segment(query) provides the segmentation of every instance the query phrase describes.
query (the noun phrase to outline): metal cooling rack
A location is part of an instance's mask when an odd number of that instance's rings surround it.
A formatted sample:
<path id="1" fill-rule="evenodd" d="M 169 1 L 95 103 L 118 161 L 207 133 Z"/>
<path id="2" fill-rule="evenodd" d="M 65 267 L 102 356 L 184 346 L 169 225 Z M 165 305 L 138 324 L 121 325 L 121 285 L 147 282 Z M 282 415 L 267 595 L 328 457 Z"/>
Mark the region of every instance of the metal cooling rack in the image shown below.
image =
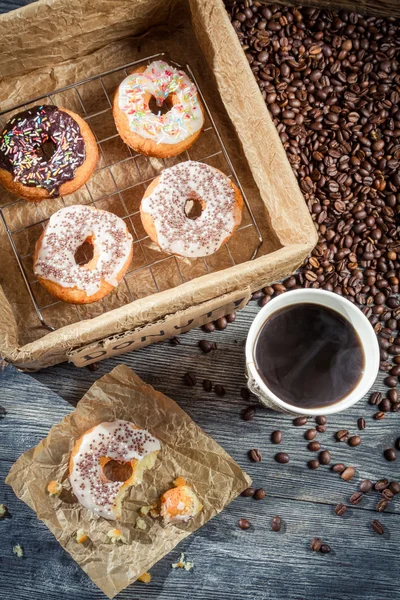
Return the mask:
<path id="1" fill-rule="evenodd" d="M 22 199 L 15 200 L 3 189 L 0 194 L 11 199 L 0 208 L 0 215 L 34 307 L 42 325 L 50 331 L 56 330 L 50 323 L 51 315 L 57 314 L 57 321 L 62 321 L 61 326 L 88 318 L 87 311 L 94 316 L 153 293 L 174 287 L 199 276 L 255 258 L 263 240 L 250 206 L 197 81 L 189 65 L 180 66 L 165 53 L 159 53 L 141 60 L 135 61 L 60 89 L 0 113 L 0 126 L 5 124 L 18 110 L 28 108 L 38 103 L 48 103 L 71 109 L 87 121 L 95 135 L 99 149 L 99 163 L 93 175 L 82 188 L 70 196 L 55 198 L 37 203 L 28 203 Z M 199 259 L 185 259 L 165 254 L 155 249 L 142 227 L 139 212 L 140 201 L 148 184 L 164 169 L 183 160 L 196 160 L 217 167 L 233 179 L 241 191 L 245 204 L 242 223 L 232 239 L 214 255 Z M 35 242 L 39 237 L 51 215 L 62 207 L 73 204 L 89 204 L 118 214 L 126 223 L 134 239 L 134 256 L 132 264 L 124 278 L 113 292 L 95 304 L 87 305 L 69 305 L 50 296 L 34 277 L 32 263 Z M 136 154 L 124 143 L 116 131 L 112 115 L 112 95 L 132 67 L 148 63 L 161 58 L 187 72 L 196 86 L 206 112 L 206 118 L 202 134 L 189 150 L 171 159 L 155 159 Z M 87 262 L 88 258 L 83 247 L 77 259 L 78 265 Z M 214 265 L 216 255 L 223 266 Z M 232 245 L 232 240 L 239 238 L 241 242 Z M 25 204 L 21 220 L 21 203 Z"/>

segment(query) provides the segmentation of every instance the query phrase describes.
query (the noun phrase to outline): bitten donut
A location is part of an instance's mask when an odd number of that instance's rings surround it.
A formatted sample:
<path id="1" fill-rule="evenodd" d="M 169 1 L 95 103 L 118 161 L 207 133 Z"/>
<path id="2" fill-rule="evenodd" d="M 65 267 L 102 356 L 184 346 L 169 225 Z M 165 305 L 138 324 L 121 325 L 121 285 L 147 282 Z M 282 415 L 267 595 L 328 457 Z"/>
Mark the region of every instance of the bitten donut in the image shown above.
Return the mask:
<path id="1" fill-rule="evenodd" d="M 113 113 L 117 129 L 123 140 L 136 151 L 145 155 L 162 158 L 174 156 L 181 153 L 190 147 L 199 136 L 204 122 L 204 113 L 195 85 L 184 72 L 169 65 L 164 61 L 160 60 L 152 62 L 148 67 L 142 66 L 134 70 L 120 85 L 115 95 L 113 105 Z M 164 114 L 154 114 L 148 104 L 153 97 L 160 108 L 164 103 L 169 110 Z"/>
<path id="2" fill-rule="evenodd" d="M 69 466 L 69 478 L 74 493 L 81 505 L 93 513 L 110 520 L 120 519 L 123 499 L 130 487 L 141 483 L 145 471 L 153 467 L 161 447 L 159 440 L 151 435 L 148 431 L 137 427 L 134 423 L 122 420 L 117 420 L 113 422 L 104 422 L 88 430 L 76 443 L 71 454 Z M 113 480 L 109 479 L 105 473 L 105 467 L 111 461 L 116 461 L 119 465 L 113 465 Z M 126 480 L 120 481 L 116 480 L 121 473 L 120 468 L 125 465 L 129 468 L 129 476 Z"/>
<path id="3" fill-rule="evenodd" d="M 166 169 L 149 185 L 141 202 L 140 212 L 143 225 L 149 237 L 165 252 L 191 258 L 204 257 L 214 253 L 228 241 L 241 222 L 243 199 L 239 189 L 227 176 L 217 169 L 205 164 L 193 161 L 187 161 Z M 195 219 L 189 218 L 185 211 L 188 201 L 198 204 L 201 214 Z"/>
<path id="4" fill-rule="evenodd" d="M 0 182 L 12 193 L 29 201 L 39 201 L 53 197 L 71 194 L 80 188 L 88 179 L 95 168 L 98 158 L 98 151 L 96 141 L 88 124 L 72 111 L 51 105 L 41 105 L 29 109 L 15 115 L 6 125 L 0 136 Z M 46 149 L 46 143 L 51 145 L 52 156 Z"/>
<path id="5" fill-rule="evenodd" d="M 132 237 L 122 219 L 109 212 L 88 206 L 75 205 L 61 209 L 52 215 L 45 229 L 36 244 L 34 255 L 34 272 L 40 284 L 56 297 L 66 302 L 77 304 L 83 304 L 98 301 L 114 289 L 125 274 L 132 260 L 133 246 Z M 81 265 L 76 264 L 75 253 L 85 241 L 93 246 L 93 256 L 88 263 Z"/>

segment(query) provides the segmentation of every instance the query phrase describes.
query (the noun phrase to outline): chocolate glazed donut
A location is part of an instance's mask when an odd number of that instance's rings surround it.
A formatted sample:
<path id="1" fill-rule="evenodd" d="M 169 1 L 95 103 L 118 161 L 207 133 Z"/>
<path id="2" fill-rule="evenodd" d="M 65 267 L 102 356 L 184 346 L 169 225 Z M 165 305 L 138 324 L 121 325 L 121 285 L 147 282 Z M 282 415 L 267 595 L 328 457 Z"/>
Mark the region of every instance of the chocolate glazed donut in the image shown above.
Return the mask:
<path id="1" fill-rule="evenodd" d="M 11 192 L 29 201 L 38 201 L 61 195 L 62 196 L 73 193 L 85 183 L 92 173 L 98 160 L 98 153 L 96 141 L 87 123 L 73 112 L 50 105 L 40 105 L 24 111 L 14 116 L 6 125 L 0 136 L 0 182 Z"/>

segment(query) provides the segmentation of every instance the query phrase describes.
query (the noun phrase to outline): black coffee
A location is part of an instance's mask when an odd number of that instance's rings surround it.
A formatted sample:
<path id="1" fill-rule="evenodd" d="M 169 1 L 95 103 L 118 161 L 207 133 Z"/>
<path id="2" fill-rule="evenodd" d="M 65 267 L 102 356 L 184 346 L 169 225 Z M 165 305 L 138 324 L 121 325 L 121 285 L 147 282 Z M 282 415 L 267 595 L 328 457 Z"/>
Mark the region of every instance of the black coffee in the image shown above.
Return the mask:
<path id="1" fill-rule="evenodd" d="M 284 308 L 272 314 L 265 323 L 258 336 L 255 349 L 255 361 L 258 372 L 270 390 L 286 403 L 299 407 L 313 408 L 331 405 L 346 397 L 355 387 L 359 381 L 364 369 L 364 355 L 360 340 L 353 326 L 337 312 L 319 305 L 305 303 Z"/>

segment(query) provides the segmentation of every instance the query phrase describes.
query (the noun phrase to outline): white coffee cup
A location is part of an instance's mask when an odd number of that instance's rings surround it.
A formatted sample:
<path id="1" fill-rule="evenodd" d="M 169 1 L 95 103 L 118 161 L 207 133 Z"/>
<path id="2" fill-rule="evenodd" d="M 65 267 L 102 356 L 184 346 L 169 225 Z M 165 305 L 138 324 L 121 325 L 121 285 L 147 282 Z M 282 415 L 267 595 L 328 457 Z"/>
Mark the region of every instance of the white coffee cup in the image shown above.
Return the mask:
<path id="1" fill-rule="evenodd" d="M 297 415 L 329 415 L 345 410 L 360 400 L 373 385 L 378 373 L 380 360 L 380 354 L 376 335 L 369 321 L 361 311 L 349 301 L 341 296 L 328 291 L 316 289 L 298 289 L 279 295 L 262 308 L 254 320 L 249 331 L 246 344 L 246 372 L 248 379 L 248 387 L 258 398 L 262 404 L 275 410 Z M 267 320 L 273 313 L 288 306 L 297 305 L 303 303 L 314 304 L 332 309 L 346 319 L 355 329 L 359 337 L 363 350 L 365 363 L 363 372 L 359 381 L 349 394 L 334 404 L 322 407 L 306 408 L 297 407 L 285 402 L 270 390 L 258 372 L 255 363 L 255 350 L 260 331 Z"/>

